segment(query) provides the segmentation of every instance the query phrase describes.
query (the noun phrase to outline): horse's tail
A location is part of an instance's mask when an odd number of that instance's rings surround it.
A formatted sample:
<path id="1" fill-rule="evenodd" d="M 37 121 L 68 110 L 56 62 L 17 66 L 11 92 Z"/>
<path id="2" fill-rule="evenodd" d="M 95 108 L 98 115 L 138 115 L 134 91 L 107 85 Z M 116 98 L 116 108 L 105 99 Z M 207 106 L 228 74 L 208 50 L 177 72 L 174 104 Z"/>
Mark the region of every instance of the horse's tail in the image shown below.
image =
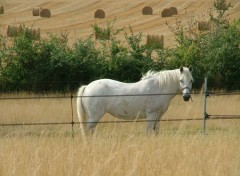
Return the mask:
<path id="1" fill-rule="evenodd" d="M 78 117 L 80 124 L 80 130 L 81 128 L 83 139 L 86 135 L 86 129 L 87 131 L 86 122 L 85 124 L 86 120 L 86 115 L 82 102 L 82 98 L 84 91 L 86 87 L 87 86 L 81 86 L 78 91 L 77 98 L 77 111 Z"/>

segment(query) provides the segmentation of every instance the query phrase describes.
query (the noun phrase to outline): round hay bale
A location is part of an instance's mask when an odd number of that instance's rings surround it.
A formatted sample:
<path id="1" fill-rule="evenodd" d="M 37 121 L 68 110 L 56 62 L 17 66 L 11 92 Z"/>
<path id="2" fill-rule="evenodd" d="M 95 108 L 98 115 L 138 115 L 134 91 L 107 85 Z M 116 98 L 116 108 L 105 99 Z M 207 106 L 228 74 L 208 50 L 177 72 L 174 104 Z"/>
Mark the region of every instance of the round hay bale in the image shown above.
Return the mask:
<path id="1" fill-rule="evenodd" d="M 8 37 L 14 37 L 18 35 L 19 33 L 23 31 L 22 25 L 8 25 L 7 28 L 6 32 Z"/>
<path id="2" fill-rule="evenodd" d="M 178 11 L 176 7 L 170 7 L 169 9 L 171 10 L 172 14 L 173 15 L 177 15 L 178 13 Z"/>
<path id="3" fill-rule="evenodd" d="M 97 9 L 94 14 L 94 18 L 98 18 L 101 19 L 105 18 L 105 12 L 101 9 Z"/>
<path id="4" fill-rule="evenodd" d="M 40 16 L 43 17 L 50 18 L 51 17 L 51 13 L 49 9 L 44 9 L 46 8 L 40 10 Z"/>
<path id="5" fill-rule="evenodd" d="M 226 0 L 222 0 L 220 1 L 214 2 L 214 7 L 218 10 L 227 10 L 228 8 L 228 6 Z"/>
<path id="6" fill-rule="evenodd" d="M 33 7 L 33 8 L 32 12 L 33 16 L 39 16 L 40 15 L 41 7 Z"/>
<path id="7" fill-rule="evenodd" d="M 4 7 L 2 6 L 0 6 L 0 14 L 4 14 Z"/>
<path id="8" fill-rule="evenodd" d="M 40 28 L 36 27 L 25 27 L 25 34 L 30 35 L 33 39 L 38 40 L 40 39 Z"/>
<path id="9" fill-rule="evenodd" d="M 147 38 L 146 45 L 152 47 L 163 48 L 164 44 L 164 35 L 147 35 Z"/>
<path id="10" fill-rule="evenodd" d="M 110 40 L 110 33 L 105 32 L 107 31 L 104 32 L 104 31 L 99 33 L 95 32 L 95 39 L 98 40 Z"/>
<path id="11" fill-rule="evenodd" d="M 172 15 L 172 11 L 168 8 L 166 9 L 165 9 L 161 12 L 161 16 L 164 17 L 171 17 Z"/>
<path id="12" fill-rule="evenodd" d="M 198 21 L 197 25 L 198 23 L 198 30 L 201 31 L 205 31 L 210 30 L 210 23 L 207 21 Z"/>
<path id="13" fill-rule="evenodd" d="M 145 15 L 152 15 L 153 14 L 153 10 L 150 6 L 146 6 L 142 8 L 142 14 Z"/>
<path id="14" fill-rule="evenodd" d="M 33 27 L 32 30 L 32 34 L 35 39 L 38 40 L 40 39 L 40 28 L 38 27 Z"/>
<path id="15" fill-rule="evenodd" d="M 13 37 L 14 33 L 16 33 L 16 28 L 13 26 L 8 25 L 7 28 L 6 32 L 8 37 Z"/>

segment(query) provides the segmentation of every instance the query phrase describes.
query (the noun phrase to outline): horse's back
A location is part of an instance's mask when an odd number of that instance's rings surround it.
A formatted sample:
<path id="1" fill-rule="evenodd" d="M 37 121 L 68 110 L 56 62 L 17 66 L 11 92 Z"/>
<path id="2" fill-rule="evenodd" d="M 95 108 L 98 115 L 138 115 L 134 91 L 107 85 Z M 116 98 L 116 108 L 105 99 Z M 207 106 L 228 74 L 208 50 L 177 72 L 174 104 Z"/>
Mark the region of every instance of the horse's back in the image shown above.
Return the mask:
<path id="1" fill-rule="evenodd" d="M 125 83 L 114 80 L 108 79 L 101 79 L 92 82 L 87 86 L 85 90 L 84 95 L 89 96 L 97 96 L 99 95 L 101 97 L 105 95 L 118 95 L 116 96 L 123 95 L 130 95 L 139 94 L 158 93 L 160 89 L 156 88 L 159 86 L 158 83 L 152 83 L 157 81 L 153 79 L 146 80 L 142 80 L 134 83 Z"/>
<path id="2" fill-rule="evenodd" d="M 145 96 L 142 94 L 155 93 L 157 92 L 151 92 L 150 87 L 149 89 L 149 84 L 151 80 L 144 80 L 134 83 L 123 83 L 118 81 L 107 79 L 103 79 L 92 82 L 88 85 L 85 90 L 84 95 L 88 98 L 84 98 L 83 102 L 88 110 L 92 112 L 97 110 L 100 111 L 104 111 L 113 115 L 119 118 L 125 119 L 136 118 L 137 115 L 140 119 L 145 117 L 145 112 L 149 107 L 153 108 L 157 108 L 158 104 L 152 101 L 158 97 Z"/>

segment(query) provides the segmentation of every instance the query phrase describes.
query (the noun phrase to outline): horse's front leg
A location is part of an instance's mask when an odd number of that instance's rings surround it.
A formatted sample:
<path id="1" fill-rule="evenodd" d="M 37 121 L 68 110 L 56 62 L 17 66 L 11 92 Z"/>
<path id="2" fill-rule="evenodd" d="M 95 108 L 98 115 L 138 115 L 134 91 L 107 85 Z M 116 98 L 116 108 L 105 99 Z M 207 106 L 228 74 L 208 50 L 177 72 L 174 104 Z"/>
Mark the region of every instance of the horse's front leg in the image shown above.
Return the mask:
<path id="1" fill-rule="evenodd" d="M 155 112 L 148 112 L 147 115 L 147 130 L 146 128 L 147 135 L 151 135 L 154 130 L 155 135 L 157 135 L 159 133 L 160 123 L 159 121 L 160 119 L 159 113 Z"/>

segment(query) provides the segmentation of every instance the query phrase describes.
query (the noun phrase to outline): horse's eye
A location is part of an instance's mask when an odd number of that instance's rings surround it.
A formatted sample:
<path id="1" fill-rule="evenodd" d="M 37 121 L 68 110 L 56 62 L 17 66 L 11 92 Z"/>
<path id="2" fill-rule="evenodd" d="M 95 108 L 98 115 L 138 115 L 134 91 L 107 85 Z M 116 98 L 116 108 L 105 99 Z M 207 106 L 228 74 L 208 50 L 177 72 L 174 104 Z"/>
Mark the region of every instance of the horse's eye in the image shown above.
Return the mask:
<path id="1" fill-rule="evenodd" d="M 183 80 L 180 80 L 180 83 L 183 83 Z"/>

